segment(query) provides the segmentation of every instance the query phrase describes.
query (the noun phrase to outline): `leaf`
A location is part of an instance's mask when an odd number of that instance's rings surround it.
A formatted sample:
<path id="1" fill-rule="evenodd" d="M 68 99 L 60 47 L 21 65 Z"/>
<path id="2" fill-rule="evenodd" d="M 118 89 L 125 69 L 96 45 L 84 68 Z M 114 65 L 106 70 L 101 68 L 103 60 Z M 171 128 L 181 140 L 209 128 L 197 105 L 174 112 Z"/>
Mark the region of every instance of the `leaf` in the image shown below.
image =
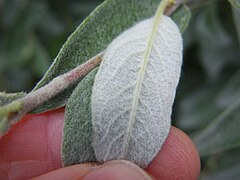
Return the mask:
<path id="1" fill-rule="evenodd" d="M 240 44 L 240 20 L 239 22 L 240 16 L 240 6 L 239 9 L 232 7 L 233 14 L 235 26 L 236 26 L 236 30 L 238 35 L 239 42 Z"/>
<path id="2" fill-rule="evenodd" d="M 93 88 L 92 99 L 92 119 L 94 134 L 94 148 L 96 157 L 100 163 L 115 159 L 126 159 L 136 163 L 142 167 L 146 167 L 159 151 L 168 134 L 171 123 L 170 117 L 176 89 L 179 79 L 182 61 L 182 40 L 180 32 L 176 25 L 169 17 L 163 16 L 160 20 L 160 25 L 153 23 L 153 19 L 144 20 L 117 37 L 110 45 L 107 49 L 101 65 L 97 74 Z"/>
<path id="3" fill-rule="evenodd" d="M 206 170 L 206 166 L 205 169 L 204 167 L 205 171 L 203 171 L 200 179 L 209 180 L 226 180 L 224 179 L 238 180 L 240 176 L 240 170 L 239 172 L 240 164 L 240 158 L 239 154 L 240 152 L 240 148 L 218 154 L 215 156 L 211 156 L 208 161 L 207 164 L 209 170 L 207 172 Z"/>
<path id="4" fill-rule="evenodd" d="M 0 136 L 9 129 L 10 125 L 10 122 L 8 120 L 9 116 L 17 110 L 21 108 L 22 104 L 18 102 L 17 102 L 11 106 L 7 106 L 11 103 L 16 100 L 21 98 L 25 96 L 26 94 L 22 92 L 16 93 L 10 93 L 0 92 Z"/>
<path id="5" fill-rule="evenodd" d="M 240 99 L 237 100 L 237 101 L 228 108 L 215 120 L 205 129 L 198 135 L 194 138 L 194 141 L 201 156 L 204 156 L 231 149 L 235 148 L 240 146 L 240 135 L 239 131 L 240 125 Z"/>
<path id="6" fill-rule="evenodd" d="M 232 5 L 234 7 L 238 9 L 240 9 L 240 0 L 228 0 Z"/>
<path id="7" fill-rule="evenodd" d="M 216 95 L 218 92 L 218 88 L 220 87 L 216 86 L 211 87 L 208 85 L 206 85 L 202 87 L 198 87 L 195 91 L 189 92 L 179 101 L 179 112 L 177 124 L 177 127 L 184 130 L 189 132 L 196 131 L 203 128 L 214 118 L 222 111 L 222 107 L 221 109 L 216 102 Z"/>
<path id="8" fill-rule="evenodd" d="M 219 11 L 219 7 L 216 1 L 215 1 L 204 9 L 198 17 L 196 25 L 196 32 L 198 36 L 195 36 L 198 40 L 200 48 L 199 49 L 199 55 L 201 59 L 201 62 L 208 76 L 208 80 L 215 81 L 217 80 L 224 68 L 228 65 L 234 64 L 235 65 L 239 65 L 239 59 L 240 55 L 239 50 L 235 44 L 235 40 L 236 38 L 229 33 L 226 25 L 224 25 L 220 18 L 219 13 L 222 11 Z"/>
<path id="9" fill-rule="evenodd" d="M 0 92 L 0 107 L 8 104 L 14 101 L 15 100 L 19 99 L 20 98 L 21 98 L 27 94 L 23 92 L 15 93 L 8 93 Z"/>
<path id="10" fill-rule="evenodd" d="M 189 8 L 185 5 L 182 5 L 181 8 L 177 9 L 173 15 L 172 16 L 172 17 L 174 21 L 178 26 L 178 27 L 180 30 L 182 34 L 186 29 L 190 20 L 191 16 L 191 12 Z"/>
<path id="11" fill-rule="evenodd" d="M 22 101 L 18 100 L 17 100 L 15 101 L 14 101 L 10 103 L 3 106 L 0 106 L 0 136 L 4 133 L 9 129 L 11 125 L 14 121 L 11 121 L 9 120 L 10 118 L 13 114 L 17 114 L 19 110 L 21 110 L 23 108 L 23 104 Z"/>
<path id="12" fill-rule="evenodd" d="M 239 163 L 235 165 L 229 168 L 229 167 L 225 169 L 223 169 L 220 171 L 215 172 L 207 175 L 203 175 L 201 179 L 208 180 L 224 180 L 228 179 L 233 180 L 239 180 L 240 176 L 240 170 L 239 172 L 240 167 L 240 163 Z"/>
<path id="13" fill-rule="evenodd" d="M 84 136 L 80 136 L 79 133 L 81 134 L 82 129 L 79 129 L 77 134 L 73 128 L 80 125 L 78 123 L 84 124 L 84 122 L 90 122 L 91 120 L 91 114 L 89 106 L 91 95 L 91 94 L 86 93 L 91 91 L 89 86 L 85 89 L 86 84 L 85 79 L 90 79 L 91 77 L 89 76 L 95 76 L 95 73 L 91 73 L 85 77 L 78 85 L 79 88 L 76 88 L 68 101 L 66 111 L 64 130 L 64 135 L 62 153 L 62 157 L 64 165 L 67 166 L 69 165 L 93 161 L 93 155 L 95 158 L 95 154 L 90 153 L 94 151 L 90 149 L 93 147 L 88 145 L 92 143 L 92 139 L 87 138 L 89 139 L 83 138 L 89 136 L 90 138 L 92 130 L 90 125 L 87 129 L 86 127 L 87 132 L 84 132 Z M 88 152 L 83 153 L 83 151 L 87 149 L 90 148 L 88 154 L 86 153 Z M 76 108 L 74 107 L 78 107 L 78 111 L 74 111 L 70 109 L 75 109 Z M 79 144 L 74 144 L 72 140 L 77 140 L 74 142 L 79 142 Z M 77 118 L 73 118 L 72 119 L 73 115 L 78 117 Z M 84 141 L 87 145 L 82 144 Z M 186 22 L 184 21 L 179 21 L 182 22 Z M 181 23 L 177 24 L 181 25 Z M 84 95 L 87 94 L 89 95 Z"/>
<path id="14" fill-rule="evenodd" d="M 92 144 L 92 134 L 91 111 L 90 106 L 91 100 L 92 88 L 97 70 L 99 69 L 97 67 L 83 79 L 78 85 L 73 92 L 68 101 L 65 112 L 63 144 L 62 145 L 62 160 L 65 167 L 70 165 L 88 162 L 96 161 Z"/>
<path id="15" fill-rule="evenodd" d="M 178 111 L 179 111 L 177 118 L 177 127 L 189 132 L 190 131 L 198 131 L 203 128 L 207 126 L 210 122 L 235 101 L 240 95 L 240 69 L 237 70 L 228 75 L 225 74 L 223 79 L 219 77 L 218 79 L 218 83 L 202 83 L 202 85 L 198 85 L 195 89 L 190 92 L 186 92 L 186 94 L 178 101 L 179 103 Z M 189 83 L 189 79 L 187 82 L 185 78 L 185 81 L 180 84 Z M 184 78 L 181 79 L 184 80 Z"/>
<path id="16" fill-rule="evenodd" d="M 231 105 L 234 101 L 240 97 L 240 67 L 236 72 L 235 71 L 231 77 L 232 78 L 227 79 L 227 82 L 225 83 L 223 88 L 219 90 L 219 92 L 217 94 L 217 99 L 215 100 L 220 107 L 224 107 L 224 109 Z"/>
<path id="17" fill-rule="evenodd" d="M 142 20 L 153 16 L 156 8 L 161 0 L 106 0 L 91 13 L 79 26 L 68 39 L 62 48 L 49 69 L 40 82 L 36 86 L 34 90 L 38 89 L 48 83 L 54 78 L 61 74 L 65 73 L 77 66 L 83 63 L 105 49 L 113 39 L 119 35 L 122 32 L 133 25 Z M 70 87 L 38 108 L 33 112 L 40 112 L 59 107 L 65 105 L 66 102 L 77 83 L 71 87 Z M 183 9 L 186 9 L 179 12 L 179 15 L 184 16 L 186 19 L 175 16 L 177 23 L 180 18 L 182 23 L 186 24 L 181 27 L 185 27 L 189 18 L 189 13 L 186 8 Z M 182 11 L 188 12 L 187 14 L 181 13 Z"/>

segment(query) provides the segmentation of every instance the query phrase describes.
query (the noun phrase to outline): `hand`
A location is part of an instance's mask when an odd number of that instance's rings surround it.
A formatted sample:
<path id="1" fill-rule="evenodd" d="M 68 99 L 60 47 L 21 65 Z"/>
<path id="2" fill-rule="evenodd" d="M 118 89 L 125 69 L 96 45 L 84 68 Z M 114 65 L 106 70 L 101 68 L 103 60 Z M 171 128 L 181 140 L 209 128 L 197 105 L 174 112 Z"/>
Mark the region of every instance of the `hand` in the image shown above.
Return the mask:
<path id="1" fill-rule="evenodd" d="M 200 160 L 197 151 L 190 138 L 180 130 L 174 127 L 172 127 L 169 135 L 162 148 L 158 154 L 150 164 L 146 171 L 143 170 L 134 164 L 127 161 L 112 161 L 100 166 L 92 163 L 81 164 L 68 167 L 62 168 L 61 157 L 61 149 L 62 133 L 64 113 L 64 109 L 60 109 L 37 115 L 26 115 L 21 122 L 17 123 L 9 132 L 0 139 L 0 179 L 26 179 L 36 177 L 36 179 L 90 179 L 111 179 L 115 180 L 122 179 L 152 179 L 152 178 L 168 180 L 168 179 L 193 180 L 198 178 L 200 170 Z"/>

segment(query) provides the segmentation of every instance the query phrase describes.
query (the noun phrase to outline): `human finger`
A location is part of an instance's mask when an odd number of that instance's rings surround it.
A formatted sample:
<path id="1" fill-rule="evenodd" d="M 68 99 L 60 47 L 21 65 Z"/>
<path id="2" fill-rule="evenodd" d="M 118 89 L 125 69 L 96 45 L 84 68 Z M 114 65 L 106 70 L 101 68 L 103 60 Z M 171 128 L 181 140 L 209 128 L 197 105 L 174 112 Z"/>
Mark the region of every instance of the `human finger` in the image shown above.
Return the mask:
<path id="1" fill-rule="evenodd" d="M 10 132 L 1 139 L 0 144 L 0 173 L 2 177 L 8 176 L 21 178 L 28 178 L 37 176 L 62 167 L 61 160 L 61 147 L 64 110 L 62 109 L 36 115 L 27 115 L 22 122 L 14 126 L 14 127 Z M 179 177 L 183 176 L 184 177 L 193 178 L 197 176 L 200 168 L 198 155 L 196 149 L 187 135 L 176 128 L 171 128 L 169 135 L 160 152 L 152 162 L 147 169 L 151 174 L 157 178 L 164 178 L 173 176 L 174 172 L 180 173 Z M 185 157 L 187 153 L 190 157 Z"/>
<path id="2" fill-rule="evenodd" d="M 59 110 L 50 111 L 45 113 L 34 115 L 27 115 L 20 121 L 13 126 L 11 130 L 0 139 L 0 179 L 27 179 L 33 177 L 38 176 L 45 173 L 62 167 L 61 156 L 61 151 L 62 133 L 64 114 L 64 109 L 57 109 Z"/>
<path id="3" fill-rule="evenodd" d="M 153 175 L 157 179 L 170 180 L 174 179 L 175 180 L 193 180 L 198 179 L 200 171 L 200 158 L 197 150 L 191 139 L 184 132 L 179 129 L 172 126 L 169 134 L 162 148 L 157 155 L 150 164 L 146 170 Z"/>

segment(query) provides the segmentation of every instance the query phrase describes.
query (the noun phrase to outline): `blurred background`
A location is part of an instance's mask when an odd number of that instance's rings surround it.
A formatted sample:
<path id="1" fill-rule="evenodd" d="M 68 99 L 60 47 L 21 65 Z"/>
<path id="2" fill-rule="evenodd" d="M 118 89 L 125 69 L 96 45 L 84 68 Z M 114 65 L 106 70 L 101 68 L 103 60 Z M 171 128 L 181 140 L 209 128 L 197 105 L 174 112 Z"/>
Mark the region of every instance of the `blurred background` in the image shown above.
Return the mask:
<path id="1" fill-rule="evenodd" d="M 173 124 L 182 129 L 192 137 L 193 137 L 198 146 L 201 155 L 202 165 L 202 170 L 201 179 L 240 179 L 240 136 L 239 132 L 240 126 L 240 108 L 234 111 L 235 112 L 228 121 L 224 121 L 214 126 L 214 122 L 218 122 L 223 112 L 234 104 L 236 100 L 240 100 L 240 57 L 238 36 L 236 26 L 240 26 L 240 22 L 235 11 L 235 21 L 234 21 L 232 8 L 226 0 L 197 0 L 191 4 L 192 14 L 191 22 L 184 35 L 184 61 L 182 74 L 174 107 L 173 120 Z M 35 0 L 0 0 L 0 91 L 13 92 L 23 91 L 29 92 L 41 78 L 49 66 L 68 37 L 88 14 L 104 0 L 43 0 L 39 1 Z M 209 138 L 209 142 L 203 144 L 197 136 L 211 127 L 215 130 Z M 224 137 L 230 138 L 224 141 Z M 229 132 L 226 136 L 225 132 Z"/>

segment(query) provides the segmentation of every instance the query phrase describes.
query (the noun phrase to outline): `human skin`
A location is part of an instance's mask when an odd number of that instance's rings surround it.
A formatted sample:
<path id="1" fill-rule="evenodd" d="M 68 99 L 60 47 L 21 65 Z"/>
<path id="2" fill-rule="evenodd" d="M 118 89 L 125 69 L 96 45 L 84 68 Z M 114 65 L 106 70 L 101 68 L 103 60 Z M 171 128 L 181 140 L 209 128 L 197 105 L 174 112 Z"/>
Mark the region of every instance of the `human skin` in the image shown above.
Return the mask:
<path id="1" fill-rule="evenodd" d="M 166 140 L 158 154 L 150 164 L 147 169 L 143 170 L 131 162 L 125 161 L 115 161 L 109 162 L 103 165 L 99 165 L 92 163 L 81 164 L 63 168 L 61 158 L 61 152 L 62 132 L 64 120 L 64 108 L 59 109 L 36 115 L 25 115 L 22 120 L 14 125 L 9 132 L 0 138 L 0 179 L 27 179 L 37 177 L 34 179 L 100 179 L 153 179 L 151 178 L 168 180 L 172 179 L 187 180 L 194 180 L 198 178 L 200 170 L 200 161 L 198 153 L 195 146 L 187 135 L 179 129 L 172 127 Z"/>

